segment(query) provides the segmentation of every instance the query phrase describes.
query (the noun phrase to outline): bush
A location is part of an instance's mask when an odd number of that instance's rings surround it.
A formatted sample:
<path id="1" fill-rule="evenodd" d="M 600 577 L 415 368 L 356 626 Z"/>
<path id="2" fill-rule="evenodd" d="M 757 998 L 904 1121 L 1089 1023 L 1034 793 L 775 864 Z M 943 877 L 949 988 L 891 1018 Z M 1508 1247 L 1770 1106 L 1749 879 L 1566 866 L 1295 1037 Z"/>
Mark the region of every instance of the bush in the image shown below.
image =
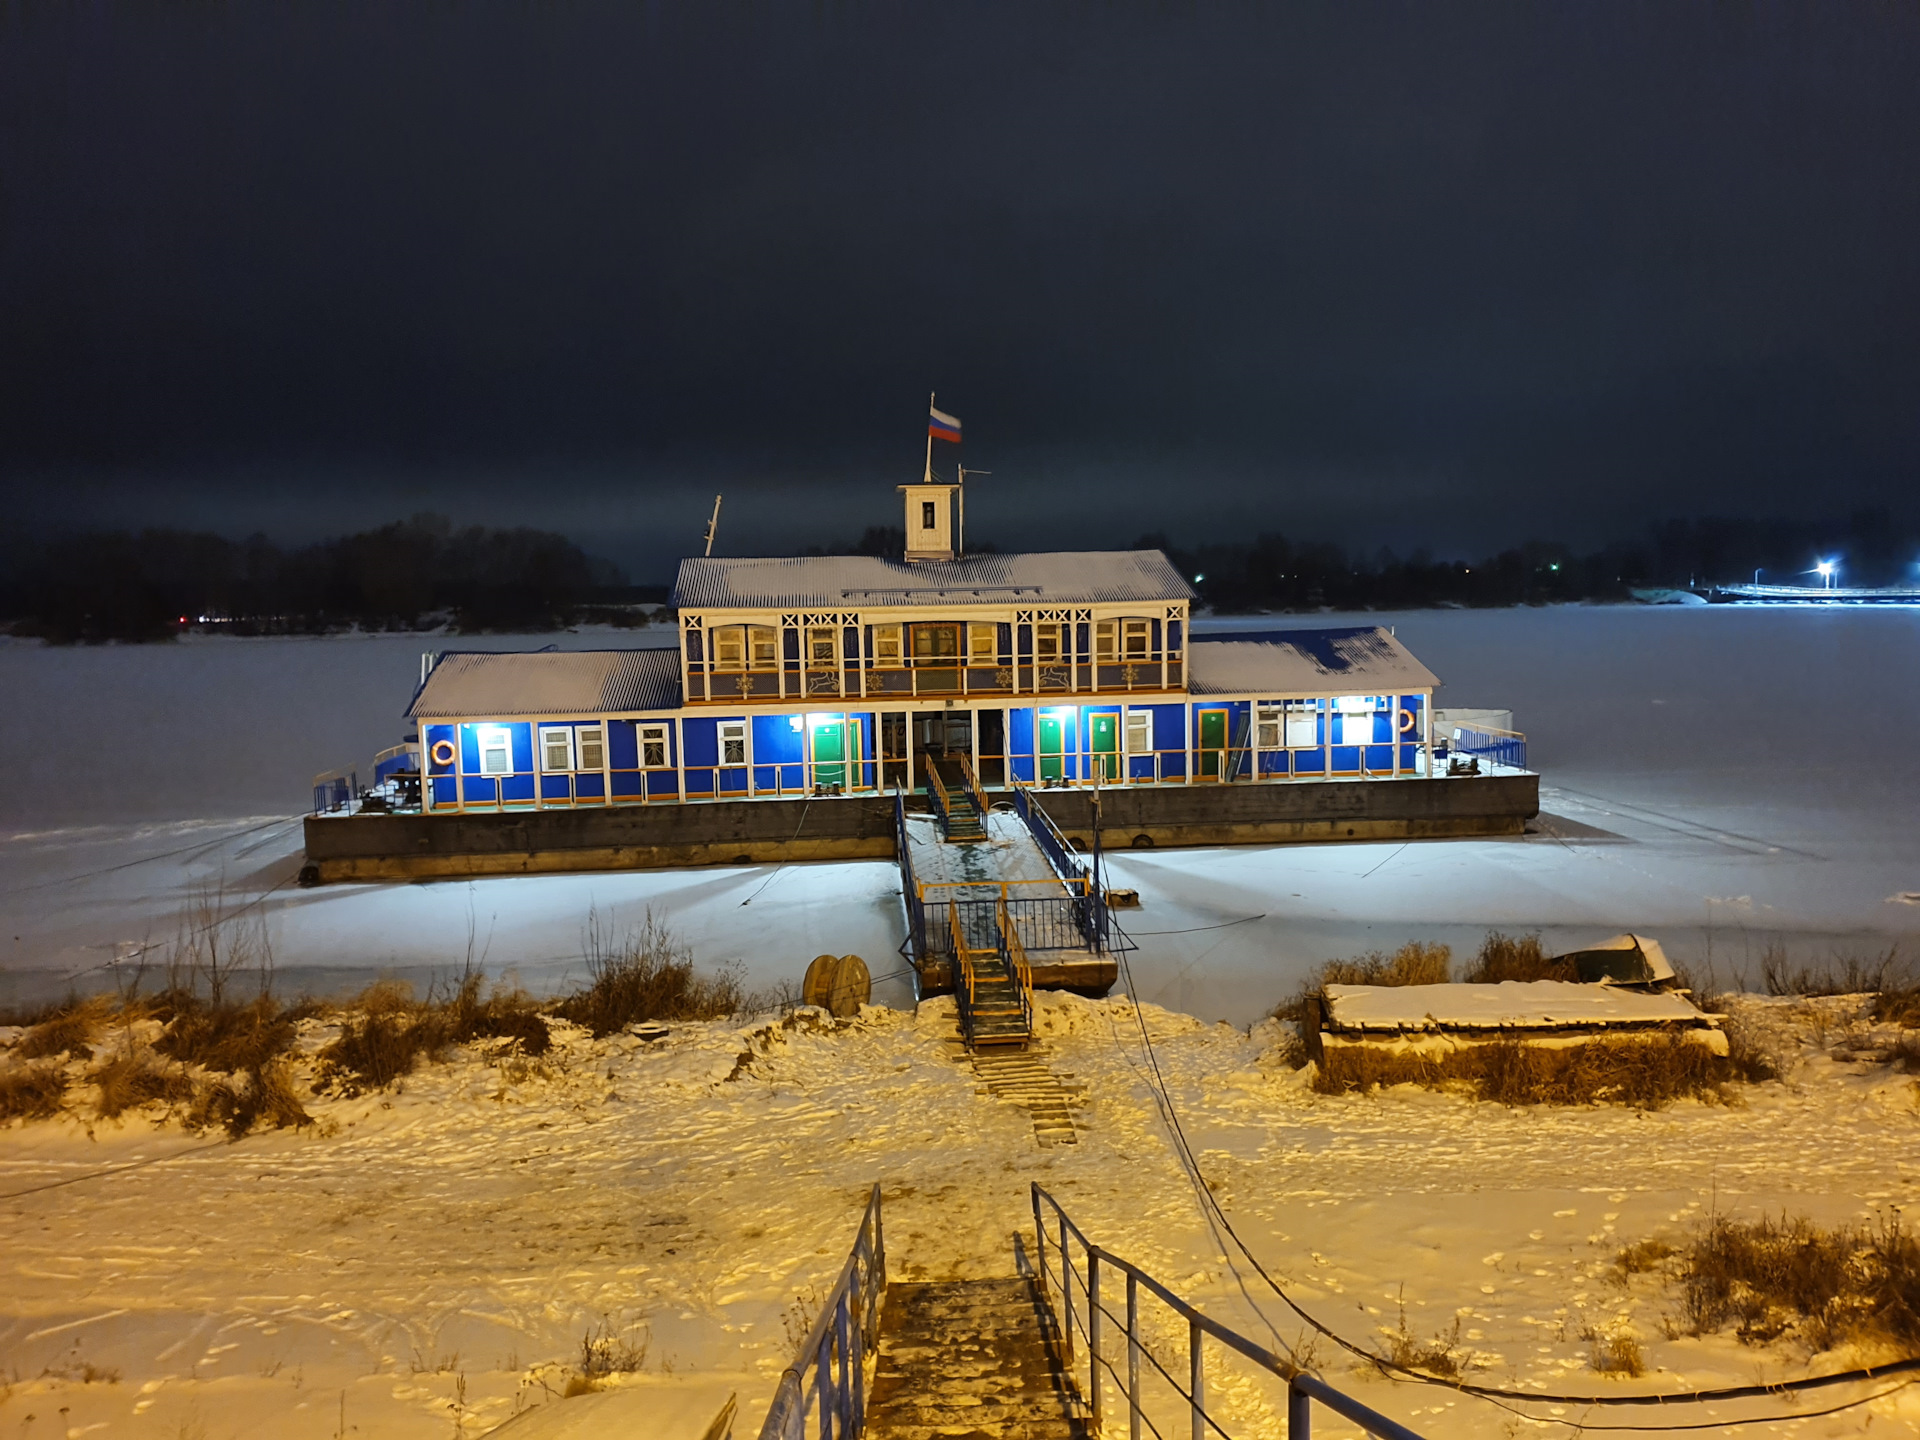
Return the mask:
<path id="1" fill-rule="evenodd" d="M 204 999 L 191 990 L 169 989 L 148 1006 L 148 1013 L 165 1021 L 165 1028 L 153 1047 L 167 1057 L 220 1073 L 253 1072 L 289 1051 L 297 1034 L 296 1011 L 283 1009 L 268 992 L 246 1002 Z"/>
<path id="2" fill-rule="evenodd" d="M 1377 951 L 1352 959 L 1331 961 L 1322 966 L 1316 977 L 1316 988 L 1321 989 L 1330 984 L 1390 986 L 1444 984 L 1450 982 L 1450 948 L 1445 945 L 1411 941 L 1390 955 Z"/>
<path id="3" fill-rule="evenodd" d="M 1763 955 L 1761 965 L 1763 985 L 1767 994 L 1778 996 L 1824 996 L 1913 991 L 1919 986 L 1909 967 L 1900 961 L 1897 946 L 1891 946 L 1882 954 L 1868 959 L 1855 955 L 1835 955 L 1822 965 L 1793 965 L 1780 946 L 1772 946 Z"/>
<path id="4" fill-rule="evenodd" d="M 1685 1314 L 1693 1334 L 1704 1334 L 1734 1323 L 1739 1339 L 1757 1345 L 1791 1333 L 1819 1352 L 1847 1342 L 1911 1354 L 1920 1343 L 1920 1242 L 1903 1230 L 1897 1217 L 1874 1225 L 1844 1225 L 1824 1230 L 1805 1217 L 1747 1222 L 1717 1217 L 1684 1254 Z"/>
<path id="5" fill-rule="evenodd" d="M 597 1038 L 616 1032 L 635 1022 L 655 1020 L 719 1019 L 738 1014 L 747 1003 L 736 973 L 725 971 L 715 977 L 697 974 L 690 953 L 649 910 L 641 926 L 617 942 L 590 916 L 586 942 L 590 986 L 563 999 L 553 1008 L 556 1015 L 587 1028 Z"/>
<path id="6" fill-rule="evenodd" d="M 470 969 L 448 998 L 415 1002 L 410 988 L 401 982 L 381 982 L 369 987 L 348 1007 L 360 1013 L 344 1022 L 340 1036 L 321 1051 L 316 1090 L 332 1090 L 347 1096 L 383 1089 L 414 1070 L 422 1057 L 437 1057 L 454 1045 L 482 1038 L 508 1038 L 524 1056 L 541 1056 L 551 1048 L 551 1032 L 532 999 L 523 992 L 496 987 L 484 1000 L 480 994 L 483 975 Z"/>
<path id="7" fill-rule="evenodd" d="M 1686 1096 L 1708 1099 L 1724 1098 L 1723 1086 L 1736 1076 L 1727 1059 L 1680 1035 L 1665 1034 L 1643 1038 L 1587 1041 L 1567 1046 L 1532 1045 L 1516 1040 L 1503 1040 L 1435 1053 L 1360 1044 L 1327 1047 L 1311 1085 L 1321 1093 L 1342 1093 L 1407 1082 L 1436 1089 L 1461 1083 L 1470 1087 L 1478 1098 L 1507 1105 L 1615 1103 L 1654 1109 Z"/>
<path id="8" fill-rule="evenodd" d="M 302 1127 L 313 1122 L 294 1092 L 284 1063 L 275 1062 L 212 1082 L 198 1092 L 186 1122 L 195 1129 L 221 1127 L 234 1139 L 241 1138 L 263 1121 L 268 1128 Z"/>
<path id="9" fill-rule="evenodd" d="M 1514 938 L 1494 930 L 1488 934 L 1472 965 L 1463 977 L 1465 983 L 1492 984 L 1507 982 L 1557 981 L 1578 982 L 1577 968 L 1571 960 L 1556 960 L 1544 955 L 1538 933 Z"/>
<path id="10" fill-rule="evenodd" d="M 100 1089 L 97 1110 L 100 1117 L 110 1119 L 154 1101 L 164 1101 L 170 1104 L 186 1102 L 193 1097 L 193 1082 L 184 1072 L 158 1065 L 146 1054 L 129 1049 L 112 1057 L 88 1074 L 86 1078 Z"/>
<path id="11" fill-rule="evenodd" d="M 45 1064 L 25 1066 L 0 1072 L 0 1120 L 48 1118 L 60 1112 L 68 1083 L 62 1066 Z"/>
<path id="12" fill-rule="evenodd" d="M 15 1054 L 23 1059 L 38 1059 L 71 1054 L 83 1059 L 91 1057 L 91 1044 L 97 1028 L 106 1018 L 111 1007 L 107 998 L 96 996 L 84 1000 L 72 999 L 46 1013 L 45 1017 L 31 1027 L 15 1046 Z"/>

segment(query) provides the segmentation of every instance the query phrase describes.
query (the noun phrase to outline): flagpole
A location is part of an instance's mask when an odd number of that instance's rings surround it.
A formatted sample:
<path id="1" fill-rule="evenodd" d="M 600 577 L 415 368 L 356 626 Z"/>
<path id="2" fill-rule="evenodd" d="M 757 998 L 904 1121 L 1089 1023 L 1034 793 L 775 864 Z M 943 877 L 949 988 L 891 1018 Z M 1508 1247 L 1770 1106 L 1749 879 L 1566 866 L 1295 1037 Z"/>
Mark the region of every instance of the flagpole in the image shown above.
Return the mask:
<path id="1" fill-rule="evenodd" d="M 923 483 L 931 483 L 933 478 L 931 474 L 931 446 L 932 440 L 931 427 L 929 423 L 926 447 L 926 462 Z M 929 408 L 930 412 L 934 408 L 935 392 L 930 392 Z"/>

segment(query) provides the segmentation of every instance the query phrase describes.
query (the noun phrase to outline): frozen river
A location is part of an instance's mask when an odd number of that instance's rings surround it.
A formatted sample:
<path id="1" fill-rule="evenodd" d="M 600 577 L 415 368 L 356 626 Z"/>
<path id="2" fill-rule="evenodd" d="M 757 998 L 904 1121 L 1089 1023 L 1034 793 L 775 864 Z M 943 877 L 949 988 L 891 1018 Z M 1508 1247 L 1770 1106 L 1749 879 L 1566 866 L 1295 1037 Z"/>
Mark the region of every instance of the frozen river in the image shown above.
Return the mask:
<path id="1" fill-rule="evenodd" d="M 1378 614 L 1445 681 L 1441 705 L 1511 707 L 1542 778 L 1543 832 L 1523 839 L 1176 850 L 1113 857 L 1113 883 L 1139 888 L 1144 908 L 1123 918 L 1139 942 L 1133 977 L 1143 999 L 1244 1025 L 1321 960 L 1416 938 L 1444 940 L 1469 953 L 1487 928 L 1534 930 L 1567 945 L 1632 928 L 1657 935 L 1678 960 L 1735 979 L 1774 944 L 1800 958 L 1877 952 L 1920 936 L 1920 778 L 1906 762 L 1920 702 L 1920 612 L 1617 607 Z M 0 645 L 1 732 L 23 762 L 0 792 L 0 1001 L 106 983 L 115 954 L 169 938 L 194 888 L 212 887 L 265 917 L 284 985 L 328 990 L 389 971 L 422 979 L 460 964 L 472 929 L 489 968 L 546 988 L 575 975 L 589 910 L 622 925 L 652 906 L 710 963 L 739 961 L 751 986 L 796 980 L 815 953 L 861 953 L 881 981 L 877 999 L 909 1002 L 897 955 L 903 928 L 894 866 L 880 862 L 708 868 L 694 871 L 293 888 L 308 777 L 395 743 L 423 648 L 600 647 L 669 637 L 605 632 L 536 637 L 199 640 L 163 647 L 50 650 L 27 644 Z M 1356 622 L 1330 616 L 1223 621 L 1210 628 L 1284 628 Z"/>

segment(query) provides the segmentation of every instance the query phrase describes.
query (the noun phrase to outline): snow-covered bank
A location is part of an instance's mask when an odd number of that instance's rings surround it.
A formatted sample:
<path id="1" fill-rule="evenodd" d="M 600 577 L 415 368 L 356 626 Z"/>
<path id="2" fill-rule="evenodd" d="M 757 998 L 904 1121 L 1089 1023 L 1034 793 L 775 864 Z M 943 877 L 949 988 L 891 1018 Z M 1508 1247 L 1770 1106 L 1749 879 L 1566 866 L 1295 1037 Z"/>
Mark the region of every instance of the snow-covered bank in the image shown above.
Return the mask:
<path id="1" fill-rule="evenodd" d="M 788 1317 L 836 1273 L 869 1184 L 883 1183 L 892 1273 L 903 1277 L 1011 1274 L 1031 1180 L 1040 1179 L 1091 1235 L 1258 1336 L 1296 1343 L 1303 1327 L 1209 1231 L 1147 1084 L 1142 1019 L 1206 1179 L 1251 1248 L 1302 1304 L 1363 1345 L 1400 1326 L 1422 1338 L 1458 1331 L 1477 1380 L 1578 1393 L 1787 1380 L 1807 1372 L 1811 1357 L 1719 1336 L 1668 1338 L 1676 1298 L 1654 1277 L 1616 1278 L 1617 1250 L 1647 1236 L 1681 1237 L 1707 1213 L 1803 1212 L 1833 1223 L 1915 1202 L 1915 1084 L 1885 1068 L 1830 1059 L 1832 1016 L 1812 1026 L 1789 1005 L 1762 1005 L 1791 1069 L 1786 1081 L 1749 1089 L 1745 1105 L 1514 1111 L 1421 1091 L 1319 1097 L 1275 1057 L 1269 1029 L 1243 1032 L 1154 1008 L 1050 995 L 1040 1009 L 1048 1062 L 1088 1090 L 1079 1145 L 1040 1148 L 1025 1113 L 983 1094 L 953 1047 L 951 1006 L 866 1010 L 858 1022 L 680 1026 L 664 1044 L 569 1034 L 543 1064 L 466 1053 L 386 1094 L 311 1102 L 317 1128 L 213 1143 L 145 1122 L 14 1126 L 0 1151 L 0 1197 L 9 1233 L 0 1351 L 16 1381 L 0 1394 L 0 1426 L 58 1414 L 68 1433 L 332 1436 L 343 1422 L 362 1438 L 480 1430 L 558 1392 L 589 1328 L 607 1327 L 647 1347 L 647 1362 L 594 1405 L 610 1422 L 712 1414 L 737 1391 L 748 1435 L 790 1350 Z M 1319 1364 L 1370 1402 L 1435 1437 L 1481 1435 L 1508 1418 L 1482 1402 L 1360 1373 L 1322 1341 Z M 1920 1423 L 1914 1390 L 1821 1420 L 1791 1418 L 1869 1390 L 1714 1407 L 1690 1420 L 1780 1419 L 1733 1433 L 1856 1434 L 1867 1420 Z M 1209 1382 L 1236 1435 L 1279 1435 L 1271 1388 L 1221 1359 Z M 1583 1328 L 1631 1330 L 1655 1367 L 1639 1381 L 1595 1375 Z"/>

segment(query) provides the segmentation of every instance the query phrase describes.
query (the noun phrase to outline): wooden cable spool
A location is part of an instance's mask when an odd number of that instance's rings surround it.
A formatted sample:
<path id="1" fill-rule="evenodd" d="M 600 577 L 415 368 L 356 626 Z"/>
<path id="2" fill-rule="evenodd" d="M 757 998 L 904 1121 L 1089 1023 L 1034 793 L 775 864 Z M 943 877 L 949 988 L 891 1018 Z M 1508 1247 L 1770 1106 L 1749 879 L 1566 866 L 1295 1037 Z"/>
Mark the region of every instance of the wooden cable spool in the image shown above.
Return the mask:
<path id="1" fill-rule="evenodd" d="M 858 955 L 834 956 L 824 953 L 813 960 L 806 971 L 802 988 L 802 1003 L 824 1009 L 836 1018 L 854 1018 L 871 997 L 871 976 L 863 960 Z"/>

